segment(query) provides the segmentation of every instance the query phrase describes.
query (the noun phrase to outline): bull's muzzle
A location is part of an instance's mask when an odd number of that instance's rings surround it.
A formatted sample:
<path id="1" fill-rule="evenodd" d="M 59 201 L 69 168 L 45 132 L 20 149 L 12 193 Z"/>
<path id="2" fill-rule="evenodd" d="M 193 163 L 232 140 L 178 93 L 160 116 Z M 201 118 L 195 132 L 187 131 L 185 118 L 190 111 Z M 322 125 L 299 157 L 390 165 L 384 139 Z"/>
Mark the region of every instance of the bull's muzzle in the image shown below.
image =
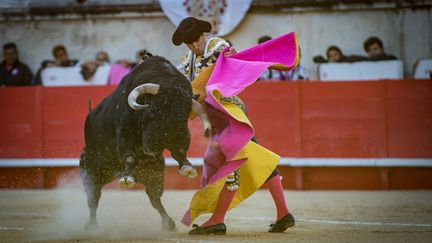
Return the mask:
<path id="1" fill-rule="evenodd" d="M 122 188 L 128 189 L 129 188 L 133 188 L 135 185 L 136 184 L 134 178 L 131 176 L 124 176 L 120 178 L 118 182 L 119 186 Z"/>

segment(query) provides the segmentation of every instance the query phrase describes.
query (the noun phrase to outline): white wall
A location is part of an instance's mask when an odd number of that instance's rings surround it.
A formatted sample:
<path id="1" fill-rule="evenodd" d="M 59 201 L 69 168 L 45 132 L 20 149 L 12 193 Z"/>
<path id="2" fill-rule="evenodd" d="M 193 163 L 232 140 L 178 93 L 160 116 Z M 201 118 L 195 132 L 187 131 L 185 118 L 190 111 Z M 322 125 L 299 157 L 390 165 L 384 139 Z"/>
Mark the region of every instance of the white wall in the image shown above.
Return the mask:
<path id="1" fill-rule="evenodd" d="M 283 14 L 249 14 L 237 30 L 228 37 L 234 44 L 243 48 L 253 44 L 260 35 L 265 34 L 276 36 L 296 30 L 302 52 L 302 65 L 306 67 L 311 77 L 316 79 L 316 65 L 312 62 L 312 57 L 319 54 L 325 56 L 327 47 L 331 45 L 338 45 L 346 55 L 358 54 L 366 55 L 363 49 L 363 41 L 370 36 L 377 36 L 382 39 L 386 53 L 395 54 L 399 58 L 404 59 L 405 75 L 411 75 L 414 62 L 419 58 L 424 57 L 432 58 L 432 12 L 404 10 L 399 12 L 393 11 L 369 11 L 347 12 L 327 12 Z"/>
<path id="2" fill-rule="evenodd" d="M 52 47 L 58 44 L 63 44 L 67 47 L 70 58 L 74 59 L 85 60 L 93 58 L 95 53 L 100 50 L 104 50 L 108 52 L 112 60 L 122 59 L 126 58 L 131 60 L 135 60 L 135 54 L 138 49 L 145 48 L 154 53 L 168 58 L 174 60 L 184 52 L 185 48 L 175 48 L 171 43 L 171 34 L 175 29 L 173 25 L 164 17 L 144 17 L 142 18 L 108 19 L 72 20 L 35 21 L 27 22 L 0 23 L 0 39 L 2 43 L 9 41 L 15 42 L 18 46 L 20 53 L 20 59 L 27 63 L 34 71 L 38 68 L 41 60 L 48 59 L 53 59 L 51 53 Z"/>
<path id="3" fill-rule="evenodd" d="M 383 40 L 386 52 L 395 55 L 404 60 L 406 75 L 411 75 L 414 62 L 419 58 L 427 57 L 432 58 L 432 13 L 426 10 L 413 11 L 405 8 L 405 10 L 377 10 L 317 12 L 277 13 L 249 13 L 237 29 L 226 37 L 240 50 L 255 44 L 258 37 L 265 34 L 275 36 L 296 30 L 302 50 L 302 65 L 306 67 L 311 78 L 316 79 L 316 66 L 312 61 L 312 57 L 319 54 L 325 55 L 326 48 L 330 45 L 338 45 L 347 54 L 356 54 L 365 55 L 363 48 L 363 41 L 368 37 L 374 35 L 379 37 Z M 25 62 L 35 71 L 42 59 L 51 59 L 51 50 L 54 45 L 62 43 L 67 47 L 71 58 L 83 60 L 92 58 L 97 51 L 105 50 L 110 54 L 112 61 L 121 58 L 134 59 L 136 49 L 145 48 L 156 54 L 163 56 L 176 63 L 184 51 L 185 47 L 174 47 L 171 42 L 171 35 L 175 29 L 166 17 L 161 14 L 153 16 L 118 17 L 68 20 L 64 18 L 59 18 L 48 20 L 24 20 L 4 22 L 0 22 L 0 44 L 11 41 L 16 43 L 20 51 L 20 58 Z"/>

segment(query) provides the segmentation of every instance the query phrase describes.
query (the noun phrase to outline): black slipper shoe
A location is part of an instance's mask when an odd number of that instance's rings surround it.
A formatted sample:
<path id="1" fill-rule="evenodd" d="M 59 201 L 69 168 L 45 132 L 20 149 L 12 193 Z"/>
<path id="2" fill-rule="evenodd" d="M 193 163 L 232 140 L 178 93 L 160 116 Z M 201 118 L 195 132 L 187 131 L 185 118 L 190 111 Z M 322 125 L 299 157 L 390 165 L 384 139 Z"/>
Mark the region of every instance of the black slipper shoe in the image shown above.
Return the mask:
<path id="1" fill-rule="evenodd" d="M 190 230 L 189 233 L 191 235 L 207 235 L 211 234 L 220 235 L 225 235 L 226 233 L 226 227 L 224 223 L 220 223 L 222 224 L 210 225 L 212 226 L 201 227 L 195 224 L 193 225 L 194 229 Z"/>
<path id="2" fill-rule="evenodd" d="M 279 220 L 274 224 L 271 224 L 270 226 L 271 228 L 267 231 L 270 232 L 275 233 L 279 233 L 283 232 L 288 228 L 293 227 L 295 224 L 295 220 L 293 216 L 289 213 L 288 214 Z"/>

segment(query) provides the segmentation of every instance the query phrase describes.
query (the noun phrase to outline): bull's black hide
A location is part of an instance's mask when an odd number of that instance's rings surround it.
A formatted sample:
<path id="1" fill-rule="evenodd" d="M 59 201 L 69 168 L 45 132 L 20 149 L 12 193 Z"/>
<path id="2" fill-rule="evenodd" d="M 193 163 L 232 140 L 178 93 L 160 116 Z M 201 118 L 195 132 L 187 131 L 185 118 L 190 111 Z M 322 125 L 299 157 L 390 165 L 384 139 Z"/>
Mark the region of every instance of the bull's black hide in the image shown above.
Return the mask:
<path id="1" fill-rule="evenodd" d="M 165 211 L 160 199 L 163 192 L 164 174 L 164 160 L 162 153 L 164 149 L 169 150 L 181 169 L 185 164 L 191 174 L 196 173 L 186 158 L 186 153 L 189 147 L 190 139 L 187 123 L 189 114 L 192 108 L 192 97 L 191 84 L 175 67 L 162 57 L 148 57 L 123 78 L 116 90 L 106 98 L 88 114 L 85 123 L 85 146 L 82 151 L 80 159 L 80 169 L 90 209 L 90 219 L 85 229 L 92 229 L 96 224 L 96 212 L 101 194 L 101 188 L 106 184 L 120 177 L 120 182 L 126 187 L 135 182 L 143 183 L 152 205 L 161 215 L 163 229 L 171 230 L 175 229 L 175 224 Z M 152 90 L 151 94 L 142 94 L 138 96 L 137 103 L 146 105 L 137 110 L 132 108 L 127 99 L 136 87 L 148 83 L 156 84 L 157 88 L 156 93 Z"/>

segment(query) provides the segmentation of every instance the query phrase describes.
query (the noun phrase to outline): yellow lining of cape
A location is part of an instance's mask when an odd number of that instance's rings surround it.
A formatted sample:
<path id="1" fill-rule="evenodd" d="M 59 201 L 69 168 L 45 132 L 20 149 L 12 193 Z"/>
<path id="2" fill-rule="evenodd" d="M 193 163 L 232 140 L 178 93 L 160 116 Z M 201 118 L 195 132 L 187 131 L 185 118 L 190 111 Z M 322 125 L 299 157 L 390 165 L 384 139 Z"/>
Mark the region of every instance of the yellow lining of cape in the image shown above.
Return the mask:
<path id="1" fill-rule="evenodd" d="M 230 210 L 235 207 L 251 195 L 263 185 L 266 180 L 276 167 L 281 157 L 250 140 L 247 145 L 242 150 L 244 154 L 248 157 L 246 162 L 239 168 L 240 178 L 240 185 L 234 198 L 229 207 Z M 225 185 L 226 177 L 224 177 L 219 180 L 206 186 L 195 193 L 190 204 L 190 222 L 193 222 L 198 216 L 202 214 L 214 212 L 216 207 L 219 195 L 224 185 Z"/>

